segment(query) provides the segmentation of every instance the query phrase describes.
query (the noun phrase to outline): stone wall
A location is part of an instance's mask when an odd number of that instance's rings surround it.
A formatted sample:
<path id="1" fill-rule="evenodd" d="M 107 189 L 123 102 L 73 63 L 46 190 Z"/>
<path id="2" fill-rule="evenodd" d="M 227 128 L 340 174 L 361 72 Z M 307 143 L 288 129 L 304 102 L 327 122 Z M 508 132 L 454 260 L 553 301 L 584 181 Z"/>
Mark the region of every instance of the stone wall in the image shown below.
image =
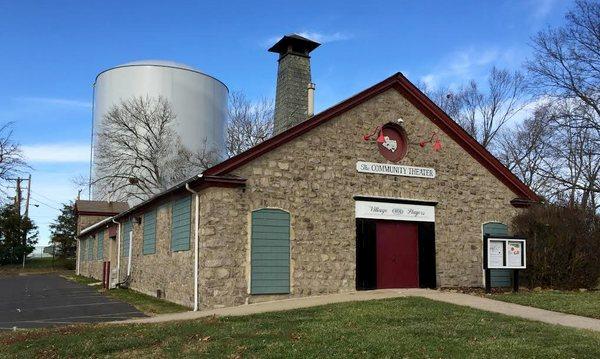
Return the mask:
<path id="1" fill-rule="evenodd" d="M 190 250 L 175 252 L 171 251 L 171 206 L 169 202 L 157 206 L 156 241 L 156 252 L 152 254 L 143 254 L 143 214 L 141 216 L 142 220 L 139 224 L 133 219 L 133 239 L 130 289 L 138 291 L 153 296 L 157 296 L 157 290 L 161 291 L 166 299 L 189 307 L 193 306 L 194 295 L 193 288 L 194 275 L 193 266 L 193 251 L 194 239 L 192 229 L 190 227 Z M 121 256 L 120 261 L 120 280 L 124 280 L 127 272 L 127 256 Z M 191 224 L 195 223 L 192 217 Z M 146 210 L 152 211 L 153 207 Z M 194 204 L 192 200 L 192 209 Z"/>
<path id="2" fill-rule="evenodd" d="M 90 237 L 86 237 L 83 244 L 84 244 L 86 251 L 83 255 L 85 255 L 85 258 L 80 258 L 79 267 L 80 275 L 87 277 L 94 278 L 102 281 L 103 262 L 109 260 L 112 248 L 112 244 L 113 240 L 108 237 L 108 230 L 105 230 L 105 235 L 103 243 L 103 257 L 98 259 L 97 254 L 97 241 L 94 236 L 93 243 L 94 241 L 93 250 L 93 259 L 88 261 L 87 256 L 87 242 Z M 81 248 L 77 247 L 78 253 L 80 253 Z M 82 244 L 81 240 L 79 243 Z"/>
<path id="3" fill-rule="evenodd" d="M 256 159 L 236 170 L 234 174 L 248 179 L 246 189 L 211 188 L 202 192 L 200 222 L 200 303 L 203 308 L 237 305 L 265 298 L 248 294 L 249 276 L 249 220 L 251 211 L 266 207 L 283 209 L 291 213 L 291 296 L 302 296 L 355 290 L 355 228 L 354 195 L 377 196 L 436 201 L 436 268 L 438 286 L 482 286 L 482 223 L 489 221 L 508 222 L 518 211 L 508 202 L 517 196 L 422 114 L 395 90 L 388 90 L 290 142 Z M 356 172 L 356 161 L 385 162 L 374 143 L 363 141 L 363 135 L 372 132 L 376 125 L 403 118 L 410 148 L 400 164 L 436 168 L 436 179 L 425 179 L 360 173 Z M 429 138 L 435 130 L 443 143 L 442 151 L 436 152 L 430 146 L 420 148 L 419 141 Z"/>

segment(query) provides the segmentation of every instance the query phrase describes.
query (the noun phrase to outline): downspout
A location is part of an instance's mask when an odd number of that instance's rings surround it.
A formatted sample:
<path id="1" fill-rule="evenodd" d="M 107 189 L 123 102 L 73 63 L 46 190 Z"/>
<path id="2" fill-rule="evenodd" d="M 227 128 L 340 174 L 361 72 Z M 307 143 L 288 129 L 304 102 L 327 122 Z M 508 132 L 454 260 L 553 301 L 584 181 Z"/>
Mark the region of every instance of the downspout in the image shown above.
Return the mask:
<path id="1" fill-rule="evenodd" d="M 79 238 L 76 238 L 77 244 L 77 255 L 76 270 L 76 274 L 79 275 L 80 275 L 80 271 L 81 249 L 81 243 Z"/>
<path id="2" fill-rule="evenodd" d="M 195 195 L 195 206 L 194 229 L 195 227 L 194 236 L 194 306 L 193 310 L 196 311 L 198 310 L 198 276 L 199 254 L 198 252 L 199 248 L 199 227 L 198 229 L 199 221 L 199 196 L 198 192 L 191 189 L 188 182 L 185 186 L 187 190 Z"/>
<path id="3" fill-rule="evenodd" d="M 119 283 L 120 281 L 120 261 L 121 253 L 120 249 L 121 241 L 121 223 L 114 220 L 114 217 L 112 220 L 113 223 L 117 224 L 117 281 L 115 282 Z"/>
<path id="4" fill-rule="evenodd" d="M 132 252 L 133 232 L 133 227 L 132 225 L 132 230 L 130 230 L 128 234 L 129 238 L 128 244 L 129 244 L 128 249 L 128 253 L 127 272 L 127 277 L 129 277 L 131 276 L 131 272 Z"/>

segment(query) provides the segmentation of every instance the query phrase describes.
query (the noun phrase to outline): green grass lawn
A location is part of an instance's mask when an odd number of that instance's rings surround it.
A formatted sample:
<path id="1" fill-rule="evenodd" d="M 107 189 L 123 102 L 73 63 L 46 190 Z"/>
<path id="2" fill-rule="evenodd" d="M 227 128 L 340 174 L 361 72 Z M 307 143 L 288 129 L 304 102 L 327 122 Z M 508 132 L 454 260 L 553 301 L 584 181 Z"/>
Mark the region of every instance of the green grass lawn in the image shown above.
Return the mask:
<path id="1" fill-rule="evenodd" d="M 151 315 L 189 311 L 191 309 L 171 302 L 170 302 L 137 292 L 132 290 L 116 288 L 103 292 L 107 295 L 117 299 L 131 304 L 140 311 L 146 314 Z"/>
<path id="2" fill-rule="evenodd" d="M 133 290 L 118 288 L 107 290 L 101 289 L 99 285 L 98 288 L 103 294 L 130 304 L 137 308 L 140 311 L 148 315 L 162 314 L 189 311 L 190 309 L 186 307 L 170 302 L 137 292 Z M 68 275 L 65 278 L 81 284 L 87 285 L 101 282 L 93 278 L 77 275 Z"/>
<path id="3" fill-rule="evenodd" d="M 0 266 L 0 274 L 11 275 L 22 273 L 38 273 L 58 271 L 72 271 L 75 267 L 75 259 L 31 258 L 26 260 L 24 269 L 22 264 L 16 264 Z"/>
<path id="4" fill-rule="evenodd" d="M 578 315 L 600 319 L 600 291 L 585 291 L 587 292 L 571 291 L 544 290 L 537 292 L 538 291 L 524 292 L 495 294 L 490 298 L 544 309 L 555 311 Z"/>
<path id="5" fill-rule="evenodd" d="M 155 324 L 77 326 L 60 329 L 47 329 L 0 334 L 0 356 L 32 358 L 37 357 L 165 357 L 250 357 L 271 358 L 288 357 L 331 358 L 366 357 L 469 358 L 600 358 L 600 333 L 544 324 L 419 298 L 400 298 L 378 301 L 346 303 L 282 312 L 268 313 L 242 317 L 212 318 L 201 320 Z"/>

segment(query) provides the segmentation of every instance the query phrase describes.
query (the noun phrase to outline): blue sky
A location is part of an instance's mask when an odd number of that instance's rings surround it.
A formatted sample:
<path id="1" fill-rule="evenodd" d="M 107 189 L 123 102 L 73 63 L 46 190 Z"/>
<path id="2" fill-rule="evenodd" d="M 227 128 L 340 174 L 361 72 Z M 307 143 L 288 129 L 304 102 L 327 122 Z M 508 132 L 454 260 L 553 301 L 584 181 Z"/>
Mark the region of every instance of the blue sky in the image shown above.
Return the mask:
<path id="1" fill-rule="evenodd" d="M 484 1 L 263 1 L 254 3 L 249 1 L 64 1 L 0 0 L 0 122 L 15 121 L 14 137 L 23 147 L 33 167 L 32 202 L 40 206 L 31 209 L 31 215 L 40 228 L 40 243 L 46 244 L 49 232 L 47 226 L 56 216 L 60 204 L 74 198 L 78 190 L 70 179 L 88 173 L 91 118 L 92 85 L 97 72 L 121 63 L 143 59 L 171 60 L 194 66 L 226 83 L 231 90 L 242 90 L 252 98 L 274 97 L 277 56 L 265 51 L 280 35 L 293 32 L 302 33 L 324 44 L 312 53 L 313 80 L 316 84 L 316 111 L 322 110 L 400 70 L 413 81 L 423 81 L 433 86 L 455 86 L 472 78 L 481 81 L 492 65 L 517 70 L 529 54 L 528 42 L 533 34 L 547 26 L 560 25 L 571 2 L 558 0 Z"/>

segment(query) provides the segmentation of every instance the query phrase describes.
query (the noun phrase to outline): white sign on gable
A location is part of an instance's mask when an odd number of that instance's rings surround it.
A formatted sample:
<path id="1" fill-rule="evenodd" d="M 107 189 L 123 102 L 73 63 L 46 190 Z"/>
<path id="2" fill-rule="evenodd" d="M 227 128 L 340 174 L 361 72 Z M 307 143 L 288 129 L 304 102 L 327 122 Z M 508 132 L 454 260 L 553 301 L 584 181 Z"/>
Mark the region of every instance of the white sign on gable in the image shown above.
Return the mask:
<path id="1" fill-rule="evenodd" d="M 436 172 L 434 168 L 420 167 L 407 166 L 382 163 L 377 163 L 358 161 L 356 164 L 356 168 L 358 172 L 366 173 L 385 174 L 390 175 L 411 177 L 428 178 L 432 179 L 436 177 Z"/>
<path id="2" fill-rule="evenodd" d="M 402 203 L 379 202 L 367 201 L 355 201 L 355 214 L 356 218 L 380 219 L 391 220 L 426 222 L 435 222 L 435 211 L 434 206 L 421 205 Z"/>

